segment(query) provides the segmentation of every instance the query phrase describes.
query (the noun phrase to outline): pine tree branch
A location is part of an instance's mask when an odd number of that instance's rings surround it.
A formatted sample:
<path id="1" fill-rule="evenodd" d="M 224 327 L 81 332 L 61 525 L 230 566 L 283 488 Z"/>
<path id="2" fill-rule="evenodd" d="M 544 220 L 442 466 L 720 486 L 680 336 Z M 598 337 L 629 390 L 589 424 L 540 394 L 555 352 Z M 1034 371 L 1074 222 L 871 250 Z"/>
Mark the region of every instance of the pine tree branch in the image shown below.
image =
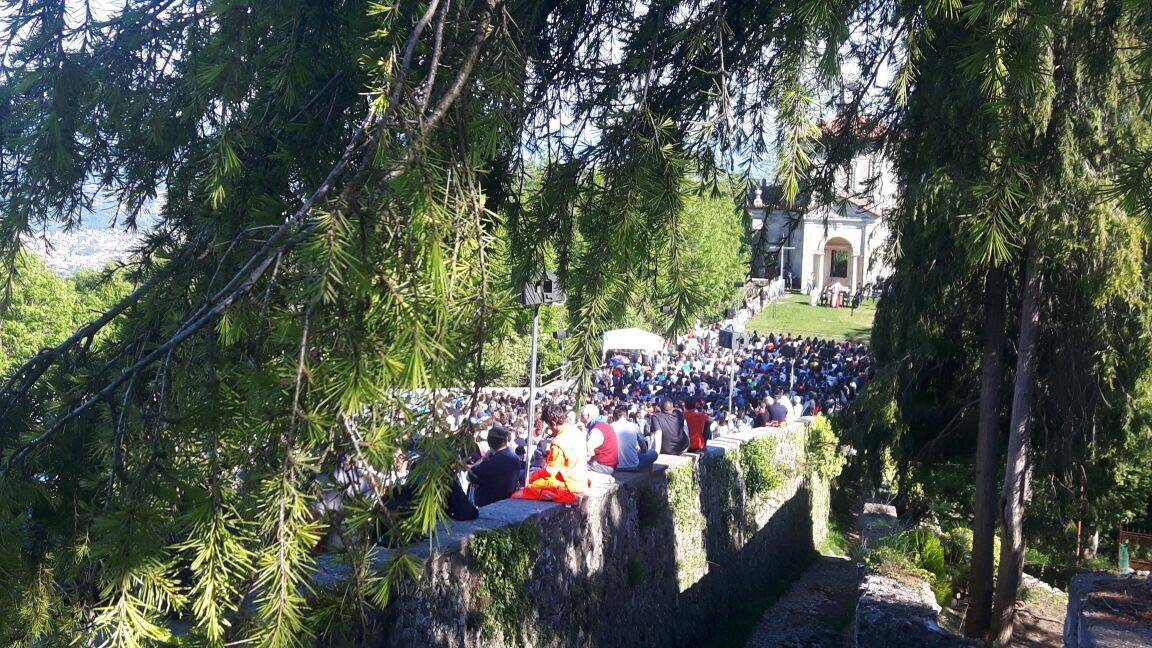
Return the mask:
<path id="1" fill-rule="evenodd" d="M 341 197 L 345 199 L 366 179 L 385 125 L 385 117 L 394 108 L 392 103 L 379 118 L 369 114 L 318 188 L 290 215 L 234 275 L 230 281 L 183 321 L 176 333 L 120 374 L 92 396 L 56 420 L 42 433 L 16 451 L 0 472 L 4 476 L 69 423 L 112 394 L 135 374 L 176 348 L 213 321 L 238 299 L 249 292 L 268 269 L 282 254 L 293 248 L 315 229 L 315 225 L 302 223 L 316 204 L 326 199 L 354 160 L 359 160 L 355 174 L 344 187 Z M 435 128 L 461 93 L 471 76 L 472 69 L 487 38 L 494 8 L 503 0 L 488 0 L 488 6 L 479 18 L 474 36 L 465 59 L 449 89 L 441 98 L 424 128 L 425 134 Z M 411 148 L 382 179 L 388 182 L 400 176 L 413 154 Z M 393 81 L 393 93 L 399 93 L 403 74 Z M 422 23 L 425 27 L 433 14 L 428 13 Z"/>
<path id="2" fill-rule="evenodd" d="M 487 8 L 481 15 L 476 26 L 471 44 L 454 81 L 442 96 L 422 128 L 422 132 L 426 134 L 435 128 L 462 92 L 467 82 L 471 77 L 472 70 L 478 58 L 483 45 L 487 40 L 493 14 L 496 8 L 502 4 L 503 0 L 487 0 Z"/>

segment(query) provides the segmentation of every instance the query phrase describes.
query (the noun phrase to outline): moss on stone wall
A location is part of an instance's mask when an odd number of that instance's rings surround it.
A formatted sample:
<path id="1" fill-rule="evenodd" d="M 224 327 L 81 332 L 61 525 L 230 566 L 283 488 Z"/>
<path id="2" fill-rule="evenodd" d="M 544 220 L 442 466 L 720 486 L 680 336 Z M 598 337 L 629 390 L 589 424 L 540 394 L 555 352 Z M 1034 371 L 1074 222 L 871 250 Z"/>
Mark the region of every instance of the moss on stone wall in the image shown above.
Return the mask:
<path id="1" fill-rule="evenodd" d="M 699 500 L 700 494 L 697 474 L 694 464 L 685 464 L 670 468 L 666 471 L 668 490 L 668 501 L 672 511 L 673 519 L 677 532 L 685 532 L 698 531 L 704 529 L 704 519 L 699 509 Z"/>
<path id="2" fill-rule="evenodd" d="M 717 512 L 720 519 L 728 521 L 727 533 L 730 538 L 738 535 L 754 532 L 756 523 L 754 510 L 746 505 L 744 488 L 742 486 L 741 475 L 737 456 L 733 453 L 724 453 L 715 456 L 707 465 L 706 477 L 714 489 L 718 490 L 720 508 Z"/>
<path id="3" fill-rule="evenodd" d="M 530 604 L 527 587 L 537 560 L 540 542 L 539 530 L 533 524 L 523 524 L 512 527 L 480 533 L 473 537 L 468 546 L 470 566 L 481 575 L 471 623 L 479 626 L 483 637 L 488 641 L 501 636 L 505 645 L 526 645 L 522 629 Z"/>
<path id="4" fill-rule="evenodd" d="M 707 567 L 707 559 L 704 547 L 704 536 L 707 522 L 700 509 L 700 487 L 696 466 L 691 463 L 670 468 L 666 471 L 668 488 L 668 500 L 671 510 L 677 538 L 677 579 L 682 592 L 702 577 Z"/>

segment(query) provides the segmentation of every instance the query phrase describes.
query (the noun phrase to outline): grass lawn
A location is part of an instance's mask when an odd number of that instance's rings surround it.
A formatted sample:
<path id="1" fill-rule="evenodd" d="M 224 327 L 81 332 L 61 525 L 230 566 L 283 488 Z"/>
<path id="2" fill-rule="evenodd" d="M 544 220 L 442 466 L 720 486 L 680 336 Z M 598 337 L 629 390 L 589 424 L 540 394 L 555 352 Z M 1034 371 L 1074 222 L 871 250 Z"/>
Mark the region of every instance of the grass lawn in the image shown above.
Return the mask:
<path id="1" fill-rule="evenodd" d="M 767 308 L 748 322 L 747 329 L 765 333 L 790 333 L 794 335 L 869 342 L 876 306 L 875 302 L 868 300 L 853 314 L 850 308 L 835 309 L 809 305 L 808 296 L 789 294 L 775 304 L 769 304 Z"/>

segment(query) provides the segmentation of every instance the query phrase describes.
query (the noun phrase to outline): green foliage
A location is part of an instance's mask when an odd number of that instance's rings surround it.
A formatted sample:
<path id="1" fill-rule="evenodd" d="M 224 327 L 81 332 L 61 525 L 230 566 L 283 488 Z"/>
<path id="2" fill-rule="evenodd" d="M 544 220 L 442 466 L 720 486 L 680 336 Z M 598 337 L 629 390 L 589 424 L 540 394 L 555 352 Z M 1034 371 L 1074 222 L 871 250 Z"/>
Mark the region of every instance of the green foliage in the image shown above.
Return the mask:
<path id="1" fill-rule="evenodd" d="M 940 606 L 945 605 L 952 595 L 955 567 L 946 561 L 944 546 L 936 533 L 927 528 L 915 528 L 884 538 L 876 549 L 868 554 L 868 564 L 881 573 L 901 571 L 914 575 L 928 581 Z"/>
<path id="2" fill-rule="evenodd" d="M 865 562 L 870 570 L 882 575 L 900 580 L 912 578 L 928 581 L 933 577 L 931 573 L 917 566 L 912 556 L 890 545 L 882 544 L 869 551 L 865 558 Z"/>
<path id="3" fill-rule="evenodd" d="M 1021 595 L 1021 600 L 1033 607 L 1058 613 L 1066 611 L 1069 596 L 1065 593 L 1038 587 L 1023 588 Z"/>
<path id="4" fill-rule="evenodd" d="M 808 427 L 808 436 L 806 450 L 806 460 L 807 468 L 819 477 L 821 481 L 828 482 L 839 475 L 846 460 L 844 454 L 839 451 L 839 438 L 834 429 L 830 418 L 819 414 Z"/>
<path id="5" fill-rule="evenodd" d="M 95 315 L 100 314 L 128 292 L 128 285 L 122 271 L 105 278 L 93 271 L 83 271 L 72 277 L 61 277 L 49 270 L 38 256 L 28 254 L 20 257 L 20 272 L 15 276 L 8 308 L 0 314 L 0 376 L 4 376 L 17 365 L 29 359 L 42 349 L 54 346 L 61 342 Z M 96 343 L 102 343 L 110 338 L 116 331 L 106 329 L 98 335 Z"/>
<path id="6" fill-rule="evenodd" d="M 828 530 L 823 542 L 817 547 L 821 554 L 825 555 L 844 556 L 854 556 L 857 552 L 857 548 L 844 531 L 835 516 L 830 516 L 828 523 Z"/>
<path id="7" fill-rule="evenodd" d="M 1150 144 L 1143 111 L 1120 88 L 1147 100 L 1149 13 L 1143 3 L 862 2 L 752 0 L 708 9 L 674 0 L 637 12 L 633 3 L 471 3 L 283 2 L 247 4 L 180 1 L 123 3 L 94 12 L 36 2 L 8 3 L 0 79 L 0 302 L 8 301 L 0 369 L 25 377 L 0 391 L 1 517 L 0 617 L 30 619 L 4 637 L 14 643 L 73 642 L 101 633 L 117 646 L 164 641 L 171 618 L 188 619 L 195 640 L 295 645 L 323 638 L 323 620 L 355 614 L 317 614 L 308 588 L 322 523 L 308 508 L 342 457 L 390 474 L 398 449 L 420 444 L 418 502 L 396 515 L 379 515 L 370 498 L 354 498 L 348 532 L 356 575 L 341 597 L 351 609 L 384 602 L 420 565 L 399 551 L 380 574 L 365 574 L 376 526 L 396 548 L 431 534 L 444 516 L 442 498 L 461 444 L 437 413 L 404 400 L 410 391 L 521 380 L 527 320 L 510 298 L 508 277 L 546 266 L 557 271 L 571 296 L 560 322 L 574 334 L 564 346 L 545 346 L 547 367 L 567 356 L 581 385 L 597 362 L 602 330 L 635 317 L 673 333 L 719 309 L 745 262 L 737 211 L 747 188 L 735 161 L 773 162 L 790 201 L 831 192 L 835 167 L 856 144 L 818 136 L 816 99 L 835 87 L 842 50 L 862 72 L 896 56 L 895 108 L 876 106 L 868 83 L 845 102 L 843 124 L 878 108 L 906 195 L 889 217 L 898 238 L 891 294 L 882 301 L 874 338 L 885 367 L 842 429 L 882 479 L 901 487 L 931 478 L 923 467 L 962 453 L 975 384 L 980 274 L 988 261 L 1015 264 L 1019 248 L 1038 245 L 1049 260 L 1036 455 L 1037 497 L 1085 491 L 1046 499 L 1029 523 L 1049 528 L 1074 515 L 1100 527 L 1147 514 L 1151 358 L 1145 236 L 1137 227 L 1147 175 L 1135 171 Z M 21 238 L 44 227 L 78 225 L 92 204 L 116 202 L 130 222 L 154 199 L 159 222 L 126 272 L 140 289 L 95 336 L 24 369 L 15 364 L 77 323 L 67 289 L 17 261 Z M 698 485 L 668 476 L 678 530 L 698 523 Z M 739 460 L 749 493 L 768 491 L 779 476 L 754 446 Z M 1124 194 L 1098 200 L 1115 175 Z M 123 286 L 96 300 L 101 311 Z"/>
<path id="8" fill-rule="evenodd" d="M 678 537 L 684 538 L 686 542 L 677 545 L 676 573 L 681 592 L 692 585 L 707 570 L 707 558 L 703 548 L 707 522 L 701 510 L 698 475 L 695 464 L 686 464 L 669 468 L 666 472 L 668 488 L 668 505 L 671 509 L 675 531 Z"/>
<path id="9" fill-rule="evenodd" d="M 522 524 L 503 529 L 479 533 L 471 538 L 468 545 L 469 564 L 480 573 L 479 596 L 482 634 L 486 640 L 501 640 L 519 646 L 525 645 L 523 626 L 530 603 L 527 586 L 538 558 L 540 535 L 539 529 L 531 524 Z"/>
<path id="10" fill-rule="evenodd" d="M 962 565 L 966 567 L 970 564 L 973 545 L 973 532 L 965 526 L 955 526 L 943 532 L 940 538 L 946 561 L 949 565 Z"/>
<path id="11" fill-rule="evenodd" d="M 742 444 L 739 449 L 739 460 L 746 496 L 753 500 L 762 498 L 785 483 L 787 476 L 783 468 L 776 459 L 776 440 L 771 437 L 762 437 Z"/>

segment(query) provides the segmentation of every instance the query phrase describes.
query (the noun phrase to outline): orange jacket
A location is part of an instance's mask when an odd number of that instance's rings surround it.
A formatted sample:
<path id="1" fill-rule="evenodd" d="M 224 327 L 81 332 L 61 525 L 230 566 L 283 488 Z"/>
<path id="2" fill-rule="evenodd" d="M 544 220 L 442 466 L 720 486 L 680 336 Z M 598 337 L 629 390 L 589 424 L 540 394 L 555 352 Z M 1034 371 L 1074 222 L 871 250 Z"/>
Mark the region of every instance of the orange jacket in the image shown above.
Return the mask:
<path id="1" fill-rule="evenodd" d="M 574 424 L 564 424 L 557 435 L 552 440 L 545 461 L 544 470 L 550 479 L 544 480 L 534 480 L 531 485 L 541 487 L 556 487 L 556 483 L 562 483 L 569 490 L 575 493 L 582 493 L 587 488 L 587 457 L 586 438 L 580 427 Z M 539 485 L 536 481 L 543 481 Z"/>

